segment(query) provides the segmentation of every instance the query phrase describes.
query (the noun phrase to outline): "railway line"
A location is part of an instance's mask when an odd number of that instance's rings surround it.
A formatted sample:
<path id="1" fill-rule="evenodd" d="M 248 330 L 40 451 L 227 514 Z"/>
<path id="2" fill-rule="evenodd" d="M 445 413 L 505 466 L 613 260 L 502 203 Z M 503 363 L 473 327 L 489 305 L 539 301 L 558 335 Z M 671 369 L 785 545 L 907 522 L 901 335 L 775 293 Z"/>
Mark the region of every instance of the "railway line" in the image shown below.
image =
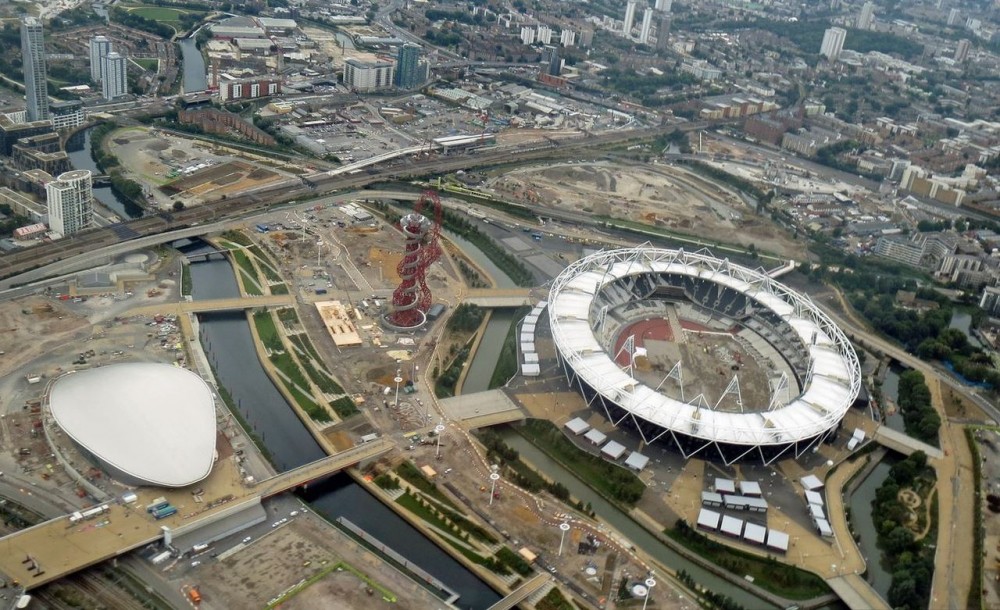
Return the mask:
<path id="1" fill-rule="evenodd" d="M 467 155 L 443 156 L 429 159 L 407 160 L 362 173 L 324 178 L 322 174 L 314 175 L 308 183 L 276 195 L 267 193 L 251 194 L 177 211 L 159 213 L 107 227 L 92 229 L 49 243 L 0 255 L 0 279 L 10 278 L 39 267 L 101 248 L 210 221 L 230 220 L 302 197 L 314 197 L 342 191 L 370 187 L 381 182 L 412 179 L 432 174 L 492 166 L 555 159 L 578 155 L 581 150 L 636 141 L 649 140 L 676 130 L 691 131 L 706 128 L 707 121 L 673 126 L 663 126 L 639 132 L 631 130 L 565 140 L 556 140 L 517 149 L 490 149 Z"/>

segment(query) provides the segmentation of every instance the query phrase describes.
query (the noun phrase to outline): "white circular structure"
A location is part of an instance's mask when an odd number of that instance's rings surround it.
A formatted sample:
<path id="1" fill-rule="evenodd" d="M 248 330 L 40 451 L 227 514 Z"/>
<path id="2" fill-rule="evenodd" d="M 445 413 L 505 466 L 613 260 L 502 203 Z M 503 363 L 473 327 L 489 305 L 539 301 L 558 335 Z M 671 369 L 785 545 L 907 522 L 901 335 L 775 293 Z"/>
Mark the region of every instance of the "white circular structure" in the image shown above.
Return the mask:
<path id="1" fill-rule="evenodd" d="M 213 394 L 208 385 L 196 374 L 180 367 L 151 363 L 123 363 L 67 374 L 56 380 L 49 393 L 48 404 L 53 417 L 62 430 L 116 479 L 128 484 L 168 487 L 183 487 L 200 481 L 209 475 L 215 459 L 216 427 Z"/>
<path id="2" fill-rule="evenodd" d="M 765 274 L 707 254 L 642 246 L 599 252 L 574 262 L 553 281 L 548 304 L 550 326 L 560 364 L 570 385 L 579 389 L 591 407 L 601 407 L 611 422 L 636 429 L 646 443 L 669 440 L 686 458 L 701 453 L 729 464 L 745 458 L 770 463 L 790 452 L 798 457 L 833 433 L 861 390 L 861 376 L 858 358 L 845 334 L 807 297 L 790 289 Z M 689 401 L 673 398 L 636 380 L 606 349 L 608 332 L 604 325 L 619 307 L 662 301 L 686 303 L 705 318 L 723 317 L 755 329 L 792 370 L 799 391 L 787 400 L 772 399 L 769 405 L 740 405 L 737 412 L 716 409 L 700 395 Z"/>

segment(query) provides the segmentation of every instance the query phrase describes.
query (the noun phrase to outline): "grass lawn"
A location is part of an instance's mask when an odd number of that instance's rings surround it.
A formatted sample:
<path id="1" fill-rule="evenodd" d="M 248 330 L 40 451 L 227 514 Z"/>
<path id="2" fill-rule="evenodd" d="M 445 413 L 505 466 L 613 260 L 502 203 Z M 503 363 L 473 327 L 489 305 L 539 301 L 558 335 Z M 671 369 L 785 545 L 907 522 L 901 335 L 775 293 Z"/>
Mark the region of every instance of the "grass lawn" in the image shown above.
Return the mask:
<path id="1" fill-rule="evenodd" d="M 248 296 L 263 296 L 263 292 L 256 282 L 257 282 L 256 277 L 249 274 L 244 270 L 239 271 L 241 272 L 243 279 L 244 289 Z"/>
<path id="2" fill-rule="evenodd" d="M 256 328 L 262 342 L 265 347 L 273 352 L 279 352 L 284 350 L 283 345 L 278 335 L 272 315 L 269 311 L 257 311 L 253 315 Z"/>
<path id="3" fill-rule="evenodd" d="M 155 21 L 179 21 L 180 15 L 187 13 L 185 10 L 172 8 L 145 6 L 140 7 L 128 8 L 129 12 L 137 15 L 141 17 Z"/>
<path id="4" fill-rule="evenodd" d="M 154 72 L 158 70 L 159 63 L 159 59 L 147 58 L 137 58 L 133 60 L 133 61 L 141 66 L 144 70 Z"/>

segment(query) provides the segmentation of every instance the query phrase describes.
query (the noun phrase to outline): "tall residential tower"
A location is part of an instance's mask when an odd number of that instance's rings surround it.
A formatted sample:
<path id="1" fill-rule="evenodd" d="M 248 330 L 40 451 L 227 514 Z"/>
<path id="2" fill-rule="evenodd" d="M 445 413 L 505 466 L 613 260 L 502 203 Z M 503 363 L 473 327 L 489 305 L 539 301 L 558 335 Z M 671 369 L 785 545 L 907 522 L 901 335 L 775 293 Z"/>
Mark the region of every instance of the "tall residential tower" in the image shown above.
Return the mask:
<path id="1" fill-rule="evenodd" d="M 90 39 L 89 47 L 90 65 L 91 81 L 97 83 L 101 81 L 104 58 L 111 52 L 111 42 L 106 36 L 96 36 Z"/>
<path id="2" fill-rule="evenodd" d="M 93 214 L 92 195 L 92 176 L 90 170 L 73 170 L 62 174 L 46 184 L 46 189 L 49 225 L 52 230 L 65 236 L 78 232 L 91 226 Z"/>
<path id="3" fill-rule="evenodd" d="M 24 18 L 21 24 L 21 41 L 23 65 L 24 82 L 26 93 L 26 113 L 28 121 L 49 120 L 49 109 L 47 93 L 47 80 L 43 31 L 42 24 L 38 19 L 29 16 Z"/>
<path id="4" fill-rule="evenodd" d="M 121 55 L 117 52 L 111 51 L 104 58 L 102 65 L 102 76 L 101 80 L 102 92 L 103 97 L 107 100 L 112 100 L 125 95 L 128 93 L 127 84 L 127 67 L 126 58 Z"/>
<path id="5" fill-rule="evenodd" d="M 823 39 L 820 54 L 824 56 L 831 61 L 837 61 L 842 51 L 847 32 L 843 28 L 833 27 L 826 30 Z"/>

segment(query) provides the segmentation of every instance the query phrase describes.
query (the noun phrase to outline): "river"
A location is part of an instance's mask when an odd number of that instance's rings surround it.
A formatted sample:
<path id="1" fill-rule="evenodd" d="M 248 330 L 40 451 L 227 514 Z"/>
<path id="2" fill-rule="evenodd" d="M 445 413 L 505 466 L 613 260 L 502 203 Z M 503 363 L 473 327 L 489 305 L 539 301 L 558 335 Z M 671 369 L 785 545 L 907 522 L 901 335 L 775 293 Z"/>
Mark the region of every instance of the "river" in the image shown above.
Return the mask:
<path id="1" fill-rule="evenodd" d="M 189 37 L 182 40 L 178 43 L 181 49 L 183 78 L 182 83 L 182 93 L 187 94 L 208 90 L 208 80 L 203 56 L 197 46 L 196 36 L 198 32 L 196 31 Z"/>
<path id="2" fill-rule="evenodd" d="M 199 316 L 202 343 L 217 375 L 217 382 L 228 390 L 242 415 L 255 430 L 279 470 L 285 470 L 310 462 L 323 456 L 321 448 L 264 372 L 257 358 L 247 320 L 243 314 L 203 314 Z M 338 475 L 318 485 L 311 486 L 307 499 L 318 513 L 331 521 L 342 515 L 362 527 L 374 536 L 390 544 L 395 550 L 439 579 L 459 594 L 458 607 L 477 610 L 488 607 L 501 598 L 497 593 L 345 475 Z M 190 264 L 193 298 L 197 300 L 237 296 L 238 292 L 231 265 L 225 259 Z"/>
<path id="3" fill-rule="evenodd" d="M 92 148 L 91 135 L 92 127 L 78 132 L 68 139 L 66 143 L 66 151 L 73 169 L 90 170 L 95 176 L 103 173 L 97 166 L 91 155 Z M 109 187 L 94 187 L 92 196 L 123 219 L 142 217 L 143 212 L 141 208 L 121 198 Z"/>
<path id="4" fill-rule="evenodd" d="M 593 490 L 571 472 L 549 457 L 509 427 L 504 426 L 497 429 L 506 444 L 515 449 L 546 476 L 565 485 L 574 497 L 590 504 L 598 516 L 613 527 L 646 553 L 673 570 L 684 569 L 698 583 L 718 593 L 723 593 L 748 609 L 774 608 L 771 604 L 692 563 L 662 543 L 641 526 Z"/>
<path id="5" fill-rule="evenodd" d="M 968 339 L 972 345 L 979 348 L 983 347 L 982 343 L 971 333 L 972 315 L 954 308 L 949 324 L 949 328 L 960 330 Z"/>
<path id="6" fill-rule="evenodd" d="M 887 457 L 874 467 L 873 471 L 858 487 L 851 496 L 848 504 L 851 512 L 851 524 L 860 537 L 858 544 L 867 562 L 867 580 L 883 598 L 887 597 L 892 578 L 891 566 L 885 563 L 882 552 L 877 545 L 877 533 L 875 529 L 872 504 L 878 488 L 888 477 L 892 464 L 891 458 Z"/>

